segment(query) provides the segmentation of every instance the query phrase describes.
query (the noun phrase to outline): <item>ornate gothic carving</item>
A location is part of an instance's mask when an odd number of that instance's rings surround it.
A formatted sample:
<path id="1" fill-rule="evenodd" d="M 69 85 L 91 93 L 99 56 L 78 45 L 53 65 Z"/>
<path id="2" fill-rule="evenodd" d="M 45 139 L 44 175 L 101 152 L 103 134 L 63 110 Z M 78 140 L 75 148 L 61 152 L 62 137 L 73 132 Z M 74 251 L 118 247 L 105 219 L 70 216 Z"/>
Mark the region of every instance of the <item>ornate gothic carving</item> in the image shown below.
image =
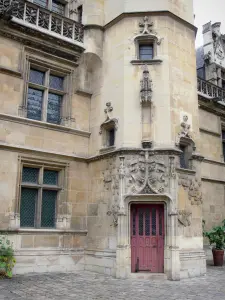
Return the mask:
<path id="1" fill-rule="evenodd" d="M 205 63 L 209 65 L 211 63 L 212 55 L 211 51 L 208 52 L 208 53 L 204 55 L 204 59 Z"/>
<path id="2" fill-rule="evenodd" d="M 194 177 L 194 178 L 188 175 L 180 174 L 178 184 L 182 186 L 186 190 L 188 190 L 188 196 L 191 203 L 193 205 L 197 204 L 198 205 L 202 203 L 202 198 L 201 185 L 201 181 L 196 177 Z"/>
<path id="3" fill-rule="evenodd" d="M 190 217 L 192 214 L 191 212 L 184 210 L 180 210 L 178 214 L 178 221 L 185 227 L 187 227 L 191 225 L 191 222 Z"/>
<path id="4" fill-rule="evenodd" d="M 154 24 L 153 22 L 150 22 L 148 17 L 146 16 L 145 16 L 142 22 L 139 23 L 140 33 L 140 35 L 148 36 L 153 38 L 156 39 L 157 44 L 160 45 L 162 40 L 154 30 L 153 28 Z"/>
<path id="5" fill-rule="evenodd" d="M 151 103 L 152 97 L 152 81 L 149 76 L 149 71 L 147 65 L 145 65 L 144 68 L 143 72 L 143 76 L 140 82 L 141 90 L 140 89 L 141 99 L 141 103 Z"/>
<path id="6" fill-rule="evenodd" d="M 118 217 L 119 209 L 120 209 L 119 205 L 112 205 L 111 210 L 110 209 L 107 213 L 108 216 L 112 216 L 113 218 L 113 226 L 117 227 L 118 225 Z"/>
<path id="7" fill-rule="evenodd" d="M 128 181 L 127 183 L 128 189 L 128 193 L 135 194 L 150 194 L 165 193 L 166 189 L 167 189 L 168 185 L 169 172 L 163 157 L 161 156 L 149 156 L 149 152 L 145 152 L 138 156 L 140 157 L 131 158 L 126 167 L 126 172 Z"/>

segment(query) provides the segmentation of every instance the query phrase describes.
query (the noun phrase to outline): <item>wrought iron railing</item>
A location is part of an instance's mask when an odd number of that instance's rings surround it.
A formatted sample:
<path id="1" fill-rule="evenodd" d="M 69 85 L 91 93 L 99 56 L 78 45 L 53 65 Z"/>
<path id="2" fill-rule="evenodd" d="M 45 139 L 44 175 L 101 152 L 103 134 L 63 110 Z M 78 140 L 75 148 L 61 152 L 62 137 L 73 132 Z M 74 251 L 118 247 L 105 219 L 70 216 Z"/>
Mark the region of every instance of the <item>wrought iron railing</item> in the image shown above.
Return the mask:
<path id="1" fill-rule="evenodd" d="M 15 17 L 15 21 L 21 22 L 25 25 L 30 25 L 30 26 L 42 31 L 46 31 L 55 35 L 63 37 L 68 39 L 72 41 L 75 41 L 83 43 L 84 29 L 83 25 L 77 22 L 53 12 L 28 1 L 20 0 L 0 0 L 0 14 L 1 10 L 8 11 L 10 10 L 11 16 Z"/>
<path id="2" fill-rule="evenodd" d="M 218 101 L 225 101 L 225 89 L 222 88 L 215 85 L 214 84 L 204 80 L 200 78 L 198 78 L 197 81 L 197 91 L 201 94 L 208 97 L 208 98 L 215 99 Z"/>

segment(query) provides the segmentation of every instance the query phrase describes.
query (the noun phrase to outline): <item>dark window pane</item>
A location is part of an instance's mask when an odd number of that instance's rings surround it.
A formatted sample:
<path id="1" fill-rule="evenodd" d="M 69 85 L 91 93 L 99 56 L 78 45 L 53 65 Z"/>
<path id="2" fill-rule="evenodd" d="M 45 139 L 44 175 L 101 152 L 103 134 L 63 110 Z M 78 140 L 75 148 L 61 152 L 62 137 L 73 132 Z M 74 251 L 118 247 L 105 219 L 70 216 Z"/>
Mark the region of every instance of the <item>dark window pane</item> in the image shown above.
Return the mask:
<path id="1" fill-rule="evenodd" d="M 133 216 L 132 221 L 133 235 L 134 237 L 136 234 L 136 211 L 137 210 L 133 209 Z"/>
<path id="2" fill-rule="evenodd" d="M 62 96 L 50 93 L 48 95 L 48 100 L 47 117 L 47 122 L 57 124 L 61 123 L 60 122 L 60 116 L 61 106 Z"/>
<path id="3" fill-rule="evenodd" d="M 47 0 L 35 0 L 32 2 L 38 5 L 43 7 L 47 7 Z"/>
<path id="4" fill-rule="evenodd" d="M 42 108 L 43 96 L 43 92 L 39 90 L 31 88 L 28 89 L 27 109 L 27 118 L 37 120 L 41 120 L 42 118 Z"/>
<path id="5" fill-rule="evenodd" d="M 184 169 L 187 169 L 187 164 L 185 159 L 185 155 L 186 147 L 181 145 L 180 148 L 180 149 L 182 152 L 180 156 L 180 167 Z"/>
<path id="6" fill-rule="evenodd" d="M 225 140 L 225 131 L 222 131 L 222 139 Z"/>
<path id="7" fill-rule="evenodd" d="M 110 130 L 109 131 L 109 146 L 113 146 L 115 142 L 115 131 L 116 130 L 112 129 Z"/>
<path id="8" fill-rule="evenodd" d="M 50 75 L 50 77 L 49 84 L 50 88 L 59 90 L 63 90 L 63 83 L 64 79 L 65 78 L 61 77 Z"/>
<path id="9" fill-rule="evenodd" d="M 162 236 L 163 234 L 163 221 L 162 214 L 163 214 L 162 210 L 159 210 L 159 235 Z"/>
<path id="10" fill-rule="evenodd" d="M 152 208 L 152 235 L 155 236 L 156 236 L 156 209 L 154 208 Z"/>
<path id="11" fill-rule="evenodd" d="M 142 209 L 140 209 L 139 212 L 139 235 L 142 236 L 143 236 L 144 228 L 144 213 Z"/>
<path id="12" fill-rule="evenodd" d="M 52 11 L 62 15 L 64 15 L 65 11 L 65 5 L 57 1 L 53 0 L 52 3 Z"/>
<path id="13" fill-rule="evenodd" d="M 146 236 L 150 236 L 150 211 L 148 208 L 145 213 L 145 234 Z"/>
<path id="14" fill-rule="evenodd" d="M 224 162 L 225 160 L 225 142 L 223 142 L 223 150 Z"/>
<path id="15" fill-rule="evenodd" d="M 44 170 L 44 174 L 43 181 L 44 184 L 53 185 L 57 185 L 58 183 L 58 173 L 57 171 L 49 170 Z"/>
<path id="16" fill-rule="evenodd" d="M 41 222 L 41 227 L 48 227 L 52 228 L 55 227 L 55 217 L 56 207 L 57 191 L 43 190 L 42 199 L 42 203 Z"/>
<path id="17" fill-rule="evenodd" d="M 22 182 L 33 183 L 38 183 L 39 168 L 35 168 L 23 167 L 22 178 Z"/>
<path id="18" fill-rule="evenodd" d="M 21 188 L 21 194 L 20 213 L 20 226 L 23 227 L 34 227 L 35 225 L 35 215 L 36 203 L 38 194 L 38 190 L 36 189 Z"/>
<path id="19" fill-rule="evenodd" d="M 45 85 L 44 84 L 45 73 L 37 70 L 31 69 L 30 70 L 29 82 L 41 85 Z"/>
<path id="20" fill-rule="evenodd" d="M 144 60 L 154 59 L 153 58 L 153 45 L 140 45 L 139 48 L 139 59 Z"/>

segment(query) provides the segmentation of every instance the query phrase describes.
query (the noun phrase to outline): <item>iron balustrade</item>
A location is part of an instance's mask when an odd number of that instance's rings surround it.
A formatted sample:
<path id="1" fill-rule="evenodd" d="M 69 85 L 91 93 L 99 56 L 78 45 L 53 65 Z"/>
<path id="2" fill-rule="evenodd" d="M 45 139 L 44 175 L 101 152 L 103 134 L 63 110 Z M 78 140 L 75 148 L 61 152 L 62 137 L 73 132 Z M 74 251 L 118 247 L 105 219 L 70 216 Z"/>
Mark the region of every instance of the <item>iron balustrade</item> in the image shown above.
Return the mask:
<path id="1" fill-rule="evenodd" d="M 82 24 L 68 18 L 59 14 L 53 12 L 28 1 L 20 0 L 0 0 L 0 14 L 6 12 L 10 12 L 11 16 L 14 17 L 14 21 L 24 25 L 28 25 L 31 27 L 46 33 L 51 33 L 55 34 L 64 38 L 70 39 L 71 41 L 75 41 L 83 43 L 84 31 L 84 27 Z"/>
<path id="2" fill-rule="evenodd" d="M 200 78 L 197 78 L 197 91 L 204 96 L 206 96 L 209 98 L 224 102 L 225 100 L 225 89 L 224 89 L 209 82 Z"/>

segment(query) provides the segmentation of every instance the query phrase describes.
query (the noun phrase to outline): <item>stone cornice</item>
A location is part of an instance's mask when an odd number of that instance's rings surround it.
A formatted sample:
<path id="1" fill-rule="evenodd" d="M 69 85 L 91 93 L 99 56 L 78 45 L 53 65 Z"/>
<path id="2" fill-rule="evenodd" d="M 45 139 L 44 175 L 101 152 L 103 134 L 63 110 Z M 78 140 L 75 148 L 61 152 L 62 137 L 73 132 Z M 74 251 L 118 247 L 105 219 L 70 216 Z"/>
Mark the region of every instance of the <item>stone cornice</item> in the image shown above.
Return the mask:
<path id="1" fill-rule="evenodd" d="M 0 120 L 8 121 L 16 123 L 43 128 L 45 129 L 57 131 L 67 133 L 81 136 L 86 137 L 90 137 L 91 133 L 86 131 L 75 129 L 73 128 L 60 125 L 39 121 L 38 121 L 17 116 L 16 116 L 0 113 Z"/>
<path id="2" fill-rule="evenodd" d="M 206 163 L 212 164 L 219 165 L 223 167 L 225 167 L 225 162 L 222 162 L 210 159 L 211 158 L 204 158 L 203 162 Z"/>
<path id="3" fill-rule="evenodd" d="M 211 100 L 199 95 L 198 97 L 199 103 L 199 107 L 204 110 L 212 113 L 218 116 L 223 117 L 225 118 L 225 113 L 224 106 L 212 100 Z"/>
<path id="4" fill-rule="evenodd" d="M 85 48 L 79 45 L 65 41 L 64 40 L 47 34 L 21 24 L 18 24 L 14 22 L 5 22 L 1 21 L 0 28 L 0 35 L 5 37 L 19 42 L 26 46 L 29 46 L 43 51 L 63 58 L 68 60 L 72 60 L 73 62 L 77 62 Z"/>
<path id="5" fill-rule="evenodd" d="M 64 159 L 74 160 L 79 161 L 88 162 L 88 157 L 75 155 L 66 153 L 53 151 L 41 149 L 40 148 L 28 147 L 19 145 L 11 144 L 3 142 L 0 142 L 0 149 L 2 149 L 8 151 L 13 151 L 21 153 L 35 153 L 35 155 L 52 155 L 60 157 Z"/>
<path id="6" fill-rule="evenodd" d="M 0 66 L 0 73 L 15 77 L 20 78 L 22 78 L 22 73 L 16 70 L 14 70 L 9 68 L 3 67 L 5 66 Z"/>
<path id="7" fill-rule="evenodd" d="M 202 177 L 202 181 L 204 181 L 216 183 L 225 184 L 225 180 L 218 179 L 214 178 Z"/>
<path id="8" fill-rule="evenodd" d="M 169 11 L 145 11 L 143 12 L 129 12 L 123 13 L 118 16 L 111 21 L 109 23 L 105 24 L 104 28 L 105 30 L 111 27 L 123 19 L 129 17 L 139 17 L 148 15 L 149 16 L 168 16 L 181 23 L 185 25 L 191 29 L 197 34 L 197 27 L 181 18 Z"/>
<path id="9" fill-rule="evenodd" d="M 200 131 L 201 132 L 211 135 L 218 137 L 221 137 L 221 134 L 207 129 L 201 128 L 199 129 Z"/>
<path id="10" fill-rule="evenodd" d="M 39 229 L 33 228 L 35 229 L 27 228 L 22 228 L 16 229 L 7 228 L 3 229 L 0 229 L 0 233 L 6 233 L 11 234 L 9 233 L 16 234 L 22 234 L 26 233 L 35 234 L 65 234 L 63 233 L 70 234 L 87 235 L 88 231 L 86 230 L 82 230 L 64 229 Z"/>

